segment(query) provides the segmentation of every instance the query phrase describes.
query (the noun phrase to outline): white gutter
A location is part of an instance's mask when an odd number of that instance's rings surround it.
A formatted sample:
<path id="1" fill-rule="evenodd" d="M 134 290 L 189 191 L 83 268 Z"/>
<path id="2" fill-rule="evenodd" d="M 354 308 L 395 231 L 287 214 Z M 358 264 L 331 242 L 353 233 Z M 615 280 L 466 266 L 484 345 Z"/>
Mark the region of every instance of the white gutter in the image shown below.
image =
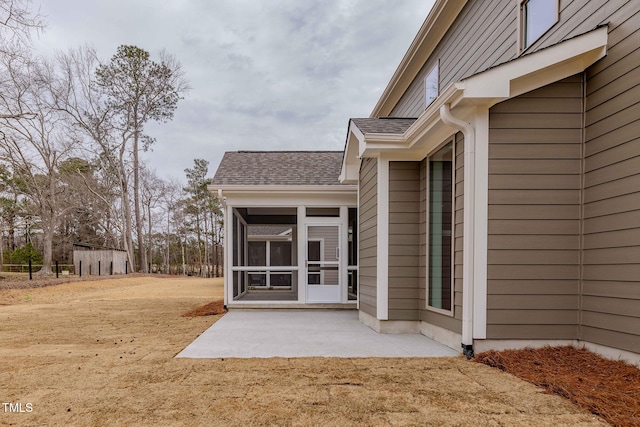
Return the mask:
<path id="1" fill-rule="evenodd" d="M 473 318 L 474 296 L 474 274 L 475 252 L 474 247 L 475 239 L 474 235 L 475 231 L 475 147 L 476 143 L 475 130 L 471 124 L 452 115 L 449 104 L 443 104 L 440 109 L 440 116 L 443 123 L 455 129 L 463 132 L 464 138 L 464 199 L 463 222 L 463 291 L 462 314 L 462 345 L 464 356 L 473 357 Z"/>

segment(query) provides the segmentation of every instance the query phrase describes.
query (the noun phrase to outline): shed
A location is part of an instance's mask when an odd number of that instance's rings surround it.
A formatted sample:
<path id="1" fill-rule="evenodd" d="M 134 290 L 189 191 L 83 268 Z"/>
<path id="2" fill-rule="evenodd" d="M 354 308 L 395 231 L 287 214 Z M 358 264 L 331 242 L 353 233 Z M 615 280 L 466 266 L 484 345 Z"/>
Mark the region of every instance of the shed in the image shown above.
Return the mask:
<path id="1" fill-rule="evenodd" d="M 76 274 L 81 275 L 103 275 L 124 274 L 128 274 L 128 269 L 127 252 L 119 249 L 103 248 L 97 248 L 87 244 L 75 243 L 73 253 L 73 262 Z"/>

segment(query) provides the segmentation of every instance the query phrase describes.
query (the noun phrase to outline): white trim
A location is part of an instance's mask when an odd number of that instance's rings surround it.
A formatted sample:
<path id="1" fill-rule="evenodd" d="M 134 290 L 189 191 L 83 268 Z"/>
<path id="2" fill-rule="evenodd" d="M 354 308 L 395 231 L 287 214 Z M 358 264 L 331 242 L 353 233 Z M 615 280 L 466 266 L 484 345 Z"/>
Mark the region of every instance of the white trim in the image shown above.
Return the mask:
<path id="1" fill-rule="evenodd" d="M 377 318 L 380 320 L 388 320 L 389 290 L 389 268 L 388 264 L 389 242 L 389 161 L 380 157 L 377 161 L 377 261 Z"/>
<path id="2" fill-rule="evenodd" d="M 488 211 L 489 147 L 489 109 L 478 108 L 474 117 L 475 141 L 475 172 L 474 185 L 475 189 L 474 200 L 475 217 L 474 224 L 474 274 L 473 285 L 474 289 L 473 310 L 473 339 L 486 339 L 487 327 L 487 282 L 488 248 Z"/>
<path id="3" fill-rule="evenodd" d="M 208 190 L 212 192 L 222 190 L 225 192 L 237 192 L 258 193 L 268 191 L 273 194 L 284 194 L 299 193 L 303 194 L 314 193 L 337 193 L 352 192 L 356 191 L 357 185 L 348 184 L 330 185 L 232 185 L 209 185 Z"/>
<path id="4" fill-rule="evenodd" d="M 233 300 L 233 291 L 232 286 L 233 276 L 231 268 L 232 266 L 232 255 L 233 251 L 232 232 L 233 228 L 232 224 L 233 218 L 233 208 L 230 204 L 226 204 L 224 211 L 224 244 L 223 251 L 224 273 L 224 289 L 223 294 L 224 304 L 226 305 Z"/>
<path id="5" fill-rule="evenodd" d="M 463 98 L 474 98 L 476 104 L 483 103 L 489 106 L 506 99 L 518 96 L 522 94 L 547 85 L 583 71 L 589 66 L 606 55 L 607 50 L 608 32 L 608 27 L 602 27 L 585 34 L 567 40 L 550 47 L 534 52 L 470 77 L 463 80 Z"/>
<path id="6" fill-rule="evenodd" d="M 348 206 L 357 206 L 357 190 L 355 187 L 351 192 L 333 193 L 296 193 L 278 194 L 267 191 L 262 191 L 258 186 L 253 193 L 245 192 L 233 193 L 226 191 L 227 202 L 239 207 L 254 208 L 272 208 L 281 207 L 292 208 L 298 206 L 328 207 L 335 208 L 343 205 Z"/>
<path id="7" fill-rule="evenodd" d="M 309 284 L 306 276 L 305 279 L 305 285 L 307 288 L 307 298 L 306 302 L 309 304 L 320 303 L 342 303 L 342 288 L 347 286 L 343 280 L 343 272 L 341 260 L 343 239 L 342 238 L 342 229 L 344 228 L 341 217 L 329 217 L 325 218 L 313 217 L 306 217 L 311 218 L 310 222 L 305 223 L 306 234 L 309 235 L 309 227 L 337 227 L 337 260 L 328 262 L 325 258 L 325 238 L 307 238 L 305 257 L 305 271 L 308 275 L 308 267 L 309 263 L 308 256 L 308 241 L 321 241 L 320 251 L 321 259 L 319 262 L 322 265 L 333 265 L 338 267 L 338 284 L 325 284 L 324 272 L 320 271 L 321 282 L 319 285 Z M 334 287 L 337 287 L 337 298 L 334 299 Z"/>
<path id="8" fill-rule="evenodd" d="M 348 300 L 348 274 L 349 270 L 348 259 L 349 258 L 348 241 L 349 217 L 348 212 L 349 208 L 345 206 L 340 206 L 340 221 L 342 225 L 340 228 L 340 236 L 339 256 L 340 270 L 341 296 L 341 302 L 345 304 Z"/>
<path id="9" fill-rule="evenodd" d="M 357 198 L 356 224 L 357 226 L 357 258 L 356 262 L 358 267 L 356 281 L 357 279 L 357 300 L 356 304 L 359 311 L 360 309 L 360 293 L 361 283 L 360 276 L 361 254 L 361 245 L 360 238 L 361 234 L 360 211 L 361 208 L 360 203 L 360 185 L 358 185 Z M 358 160 L 358 183 L 360 180 L 360 172 L 361 160 Z"/>
<path id="10" fill-rule="evenodd" d="M 296 226 L 297 236 L 297 263 L 299 267 L 304 266 L 306 260 L 307 240 L 306 227 L 305 223 L 306 219 L 306 206 L 297 206 L 297 222 Z M 298 268 L 298 279 L 297 283 L 298 301 L 300 303 L 305 303 L 307 291 L 306 286 L 307 279 L 306 278 L 306 268 Z"/>
<path id="11" fill-rule="evenodd" d="M 475 129 L 468 123 L 452 115 L 448 103 L 441 107 L 440 115 L 445 124 L 463 132 L 464 138 L 464 171 L 463 222 L 463 273 L 462 318 L 462 345 L 473 345 L 473 321 L 475 278 L 475 194 L 475 179 L 476 175 L 475 166 Z"/>
<path id="12" fill-rule="evenodd" d="M 301 267 L 297 266 L 234 266 L 231 271 L 254 272 L 260 272 L 260 273 L 268 271 L 278 272 L 282 272 L 297 271 Z"/>

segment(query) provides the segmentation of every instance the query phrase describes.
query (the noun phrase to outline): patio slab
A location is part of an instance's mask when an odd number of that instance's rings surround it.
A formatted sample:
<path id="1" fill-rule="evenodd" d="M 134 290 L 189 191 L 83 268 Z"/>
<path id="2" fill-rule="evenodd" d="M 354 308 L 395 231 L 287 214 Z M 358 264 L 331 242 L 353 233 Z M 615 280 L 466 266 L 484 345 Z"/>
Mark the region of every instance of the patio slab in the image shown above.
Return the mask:
<path id="1" fill-rule="evenodd" d="M 379 334 L 360 322 L 357 310 L 231 310 L 176 356 L 180 358 L 258 358 L 281 357 L 289 358 L 304 357 L 446 357 L 455 356 L 459 353 L 420 334 Z"/>

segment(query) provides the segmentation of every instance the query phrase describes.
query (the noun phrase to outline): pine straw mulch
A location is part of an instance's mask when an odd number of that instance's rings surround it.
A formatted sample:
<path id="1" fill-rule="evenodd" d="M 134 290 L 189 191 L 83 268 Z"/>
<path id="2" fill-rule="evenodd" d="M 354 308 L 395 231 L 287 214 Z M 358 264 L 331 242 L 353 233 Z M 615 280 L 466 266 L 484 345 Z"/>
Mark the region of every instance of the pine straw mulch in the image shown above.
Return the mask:
<path id="1" fill-rule="evenodd" d="M 227 310 L 224 306 L 223 300 L 218 300 L 220 301 L 215 301 L 196 308 L 186 313 L 182 314 L 182 317 L 194 317 L 216 315 L 223 314 L 227 312 Z"/>
<path id="2" fill-rule="evenodd" d="M 583 348 L 569 346 L 547 347 L 536 349 L 490 351 L 476 355 L 476 361 L 502 370 L 543 388 L 547 393 L 560 395 L 616 426 L 640 426 L 640 369 L 623 361 L 608 360 Z"/>

